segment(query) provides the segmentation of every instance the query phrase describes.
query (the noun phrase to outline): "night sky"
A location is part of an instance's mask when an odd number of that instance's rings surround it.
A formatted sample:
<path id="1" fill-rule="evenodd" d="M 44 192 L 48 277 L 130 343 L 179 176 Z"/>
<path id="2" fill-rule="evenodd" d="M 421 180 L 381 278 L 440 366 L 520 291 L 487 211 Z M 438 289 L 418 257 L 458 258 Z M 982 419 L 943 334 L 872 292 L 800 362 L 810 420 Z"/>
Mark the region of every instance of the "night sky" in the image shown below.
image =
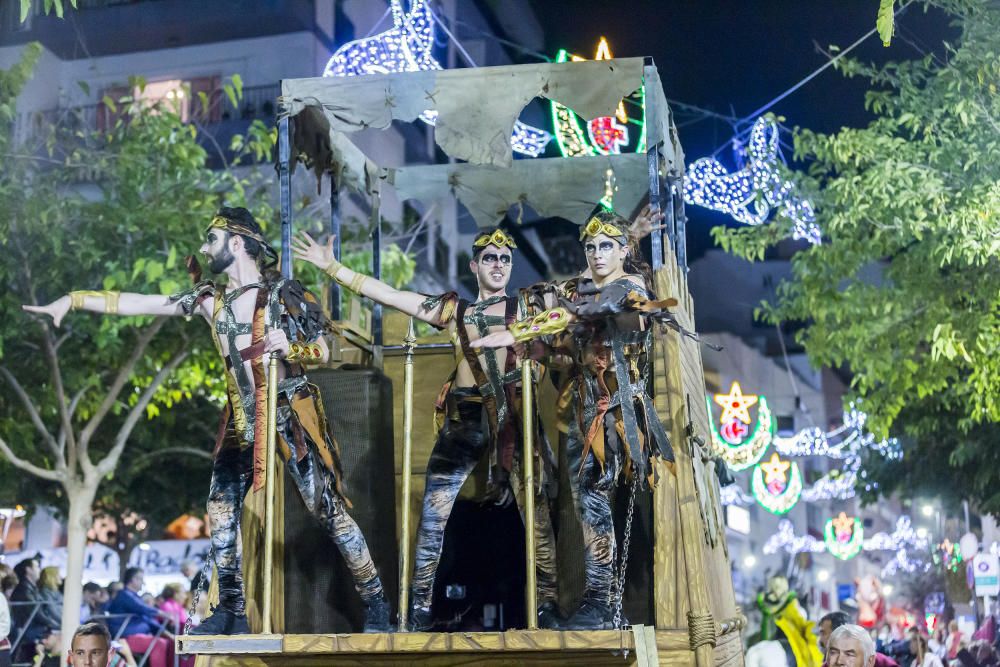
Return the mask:
<path id="1" fill-rule="evenodd" d="M 546 52 L 554 54 L 560 47 L 590 58 L 601 34 L 607 37 L 615 57 L 653 56 L 668 98 L 742 119 L 811 73 L 828 59 L 823 51 L 831 45 L 846 47 L 874 27 L 878 0 L 634 0 L 625 4 L 603 0 L 532 0 L 546 36 Z M 786 119 L 784 124 L 831 132 L 843 126 L 863 126 L 870 120 L 863 107 L 866 80 L 848 79 L 831 67 L 770 110 Z M 850 55 L 879 62 L 917 58 L 930 49 L 942 53 L 942 40 L 955 38 L 946 18 L 939 12 L 926 13 L 916 2 L 897 16 L 896 34 L 890 47 L 883 48 L 877 34 L 870 37 Z M 679 134 L 688 162 L 711 153 L 733 136 L 732 128 L 726 121 L 710 119 L 680 125 L 693 117 L 678 113 Z M 689 206 L 689 248 L 693 259 L 711 245 L 708 230 L 730 218 Z M 731 154 L 727 149 L 719 157 L 729 165 Z"/>

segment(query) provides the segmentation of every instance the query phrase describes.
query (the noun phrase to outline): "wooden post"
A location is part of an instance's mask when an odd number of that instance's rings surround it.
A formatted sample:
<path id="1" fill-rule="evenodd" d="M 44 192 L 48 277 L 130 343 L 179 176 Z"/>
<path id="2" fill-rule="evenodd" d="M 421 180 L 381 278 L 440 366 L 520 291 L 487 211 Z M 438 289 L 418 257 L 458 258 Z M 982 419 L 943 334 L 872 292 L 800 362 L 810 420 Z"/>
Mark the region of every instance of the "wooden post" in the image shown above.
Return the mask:
<path id="1" fill-rule="evenodd" d="M 521 406 L 523 418 L 522 485 L 524 492 L 524 513 L 526 556 L 526 589 L 525 593 L 527 626 L 529 630 L 537 630 L 537 601 L 535 529 L 534 522 L 535 505 L 534 490 L 534 413 L 532 360 L 525 358 L 522 362 L 522 402 Z"/>
<path id="2" fill-rule="evenodd" d="M 403 429 L 403 447 L 401 493 L 402 512 L 399 563 L 398 625 L 400 631 L 405 631 L 408 619 L 410 572 L 409 536 L 410 532 L 410 505 L 412 461 L 413 401 L 413 359 L 416 340 L 414 322 L 412 316 L 409 321 L 407 334 L 404 339 L 405 356 L 403 374 L 404 380 Z"/>
<path id="3" fill-rule="evenodd" d="M 262 634 L 272 634 L 272 582 L 274 555 L 275 474 L 276 468 L 274 461 L 276 455 L 278 379 L 278 357 L 273 353 L 270 357 L 268 372 L 267 418 L 267 429 L 265 460 L 265 502 L 264 525 L 264 554 L 262 604 Z"/>

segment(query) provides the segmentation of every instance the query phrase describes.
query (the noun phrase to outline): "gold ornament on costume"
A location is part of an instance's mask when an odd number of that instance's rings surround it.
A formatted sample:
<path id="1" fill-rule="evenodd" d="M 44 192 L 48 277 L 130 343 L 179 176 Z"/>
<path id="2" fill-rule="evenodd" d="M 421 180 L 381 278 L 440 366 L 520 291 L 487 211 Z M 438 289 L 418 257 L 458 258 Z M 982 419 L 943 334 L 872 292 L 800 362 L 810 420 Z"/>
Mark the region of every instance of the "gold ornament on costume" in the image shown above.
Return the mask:
<path id="1" fill-rule="evenodd" d="M 117 314 L 119 309 L 120 292 L 114 291 L 103 290 L 101 291 L 74 291 L 69 293 L 71 301 L 71 310 L 78 310 L 84 308 L 84 300 L 87 296 L 102 298 L 104 299 L 104 312 L 110 314 Z"/>
<path id="2" fill-rule="evenodd" d="M 516 244 L 511 236 L 499 229 L 496 229 L 492 232 L 484 232 L 478 235 L 473 243 L 473 248 L 482 248 L 492 244 L 497 247 L 508 247 L 512 249 L 516 249 Z"/>
<path id="3" fill-rule="evenodd" d="M 516 342 L 522 342 L 546 335 L 560 332 L 566 329 L 569 323 L 569 313 L 565 308 L 557 307 L 542 312 L 530 319 L 514 323 L 510 328 Z"/>
<path id="4" fill-rule="evenodd" d="M 304 364 L 315 364 L 322 363 L 323 351 L 319 343 L 304 343 L 294 342 L 289 345 L 289 350 L 284 359 L 289 362 L 298 362 Z"/>
<path id="5" fill-rule="evenodd" d="M 603 221 L 595 216 L 581 229 L 580 240 L 581 241 L 588 237 L 594 237 L 601 234 L 614 238 L 627 238 L 627 234 L 625 230 L 611 223 Z"/>

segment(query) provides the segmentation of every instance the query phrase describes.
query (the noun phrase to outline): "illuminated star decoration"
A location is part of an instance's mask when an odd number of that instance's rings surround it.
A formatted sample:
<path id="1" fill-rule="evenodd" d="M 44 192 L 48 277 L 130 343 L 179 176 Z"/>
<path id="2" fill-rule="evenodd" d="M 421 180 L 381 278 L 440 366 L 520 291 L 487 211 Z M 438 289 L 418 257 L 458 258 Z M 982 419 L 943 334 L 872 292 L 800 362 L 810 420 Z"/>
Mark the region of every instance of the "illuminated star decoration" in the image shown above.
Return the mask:
<path id="1" fill-rule="evenodd" d="M 619 105 L 614 116 L 599 117 L 585 123 L 572 110 L 554 101 L 550 101 L 550 106 L 555 137 L 561 153 L 566 157 L 619 154 L 628 147 L 631 140 L 628 123 L 639 124 L 638 138 L 635 153 L 645 152 L 645 129 L 644 120 L 633 120 L 628 117 L 623 100 Z M 594 60 L 608 60 L 613 58 L 607 39 L 602 36 L 597 47 Z M 560 63 L 571 61 L 578 62 L 587 60 L 579 56 L 570 54 L 564 49 L 557 52 L 555 62 Z M 644 88 L 628 97 L 644 112 Z"/>
<path id="2" fill-rule="evenodd" d="M 411 0 L 409 10 L 404 10 L 401 0 L 389 0 L 394 26 L 385 32 L 343 44 L 330 58 L 323 72 L 324 77 L 410 72 L 443 69 L 432 54 L 434 43 L 434 16 L 426 0 Z M 535 158 L 542 153 L 552 137 L 548 132 L 517 121 L 512 132 L 511 144 L 514 151 Z M 421 115 L 421 119 L 430 124 L 435 124 L 437 112 L 429 109 Z"/>
<path id="3" fill-rule="evenodd" d="M 738 419 L 748 425 L 752 421 L 748 409 L 758 401 L 758 396 L 749 394 L 743 395 L 739 382 L 734 381 L 728 394 L 715 394 L 713 398 L 716 403 L 723 407 L 723 414 L 720 420 L 723 424 L 732 419 Z"/>
<path id="4" fill-rule="evenodd" d="M 797 503 L 802 491 L 802 484 L 801 475 L 797 464 L 789 461 L 781 461 L 777 453 L 773 453 L 769 461 L 757 464 L 754 469 L 752 478 L 751 489 L 754 497 L 760 505 L 773 514 L 780 515 L 787 513 Z"/>
<path id="5" fill-rule="evenodd" d="M 762 225 L 774 210 L 794 222 L 793 238 L 806 240 L 813 244 L 820 244 L 821 233 L 815 222 L 815 213 L 811 203 L 794 193 L 794 185 L 780 174 L 777 166 L 780 160 L 778 127 L 772 118 L 762 117 L 757 119 L 751 130 L 749 143 L 744 147 L 738 143 L 735 151 L 737 162 L 742 166 L 739 170 L 731 172 L 713 157 L 702 158 L 689 165 L 684 184 L 685 202 L 725 213 L 742 223 L 749 225 Z M 745 149 L 745 163 L 741 150 Z"/>
<path id="6" fill-rule="evenodd" d="M 864 545 L 863 530 L 863 525 L 860 519 L 856 517 L 850 518 L 842 511 L 838 517 L 828 520 L 824 529 L 824 541 L 828 551 L 834 556 L 842 560 L 847 560 L 856 556 L 862 549 Z"/>
<path id="7" fill-rule="evenodd" d="M 716 394 L 715 400 L 724 410 L 720 428 L 715 424 L 714 420 L 710 420 L 710 432 L 711 448 L 714 455 L 722 459 L 733 471 L 740 471 L 755 465 L 761 458 L 774 437 L 774 423 L 771 412 L 763 396 L 743 396 L 739 384 L 734 382 L 729 394 Z M 751 423 L 748 407 L 757 404 L 757 418 L 752 430 L 745 425 Z M 734 392 L 740 395 L 734 407 L 733 401 L 724 400 L 735 396 Z M 709 414 L 712 414 L 712 401 L 706 397 Z M 745 413 L 746 421 L 742 420 L 744 415 L 732 415 L 734 411 Z M 749 432 L 745 439 L 741 438 Z"/>

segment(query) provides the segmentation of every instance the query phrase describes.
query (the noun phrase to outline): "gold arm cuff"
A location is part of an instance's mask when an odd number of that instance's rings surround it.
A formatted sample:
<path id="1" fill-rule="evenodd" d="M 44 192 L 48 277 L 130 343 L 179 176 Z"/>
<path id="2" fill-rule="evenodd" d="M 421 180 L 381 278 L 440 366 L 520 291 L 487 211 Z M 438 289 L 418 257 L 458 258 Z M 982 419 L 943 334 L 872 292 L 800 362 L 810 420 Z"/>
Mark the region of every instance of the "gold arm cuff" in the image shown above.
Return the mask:
<path id="1" fill-rule="evenodd" d="M 338 282 L 340 282 L 336 277 L 337 272 L 343 267 L 343 264 L 337 259 L 334 257 L 324 270 L 326 274 Z"/>
<path id="2" fill-rule="evenodd" d="M 285 358 L 286 361 L 307 364 L 315 364 L 322 363 L 323 351 L 321 346 L 317 343 L 306 343 L 292 342 L 289 347 L 289 351 Z"/>
<path id="3" fill-rule="evenodd" d="M 119 309 L 120 292 L 104 290 L 100 291 L 83 290 L 70 292 L 71 306 L 71 310 L 78 310 L 83 309 L 86 296 L 104 298 L 104 312 L 110 314 L 117 314 Z"/>
<path id="4" fill-rule="evenodd" d="M 516 342 L 522 342 L 543 336 L 560 332 L 566 329 L 569 324 L 569 313 L 564 307 L 557 307 L 540 313 L 529 320 L 519 321 L 510 326 L 510 330 Z"/>
<path id="5" fill-rule="evenodd" d="M 364 283 L 369 277 L 361 273 L 355 273 L 354 278 L 350 282 L 348 288 L 352 291 L 359 295 L 362 294 L 361 290 Z"/>

